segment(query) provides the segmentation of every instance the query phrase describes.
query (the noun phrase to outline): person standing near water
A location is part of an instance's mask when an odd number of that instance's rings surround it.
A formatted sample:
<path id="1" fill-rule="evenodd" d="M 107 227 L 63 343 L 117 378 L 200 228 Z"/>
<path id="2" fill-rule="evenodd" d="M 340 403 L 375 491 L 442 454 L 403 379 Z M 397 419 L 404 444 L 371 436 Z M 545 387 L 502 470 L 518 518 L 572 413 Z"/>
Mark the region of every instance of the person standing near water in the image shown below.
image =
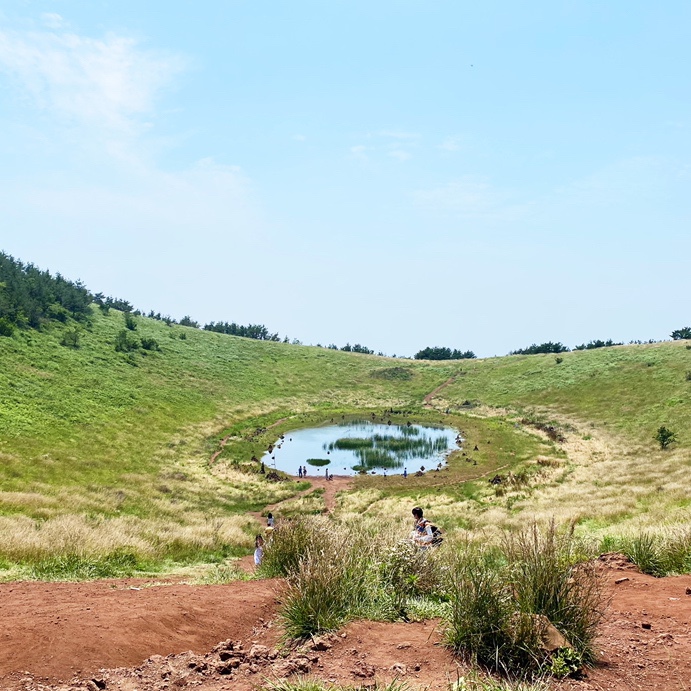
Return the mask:
<path id="1" fill-rule="evenodd" d="M 302 468 L 302 466 L 299 466 L 298 469 L 298 473 L 299 479 L 302 479 L 303 475 Z"/>

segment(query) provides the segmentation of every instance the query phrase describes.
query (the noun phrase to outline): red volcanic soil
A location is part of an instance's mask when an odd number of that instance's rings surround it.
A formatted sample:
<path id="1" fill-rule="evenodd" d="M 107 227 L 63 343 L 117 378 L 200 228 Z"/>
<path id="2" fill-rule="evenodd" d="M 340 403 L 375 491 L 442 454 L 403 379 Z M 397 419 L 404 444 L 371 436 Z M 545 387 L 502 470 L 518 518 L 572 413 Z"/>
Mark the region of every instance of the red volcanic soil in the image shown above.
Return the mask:
<path id="1" fill-rule="evenodd" d="M 0 583 L 0 688 L 29 690 L 70 689 L 145 691 L 196 688 L 206 691 L 225 689 L 244 691 L 264 685 L 266 679 L 290 675 L 313 676 L 333 684 L 366 685 L 399 677 L 411 688 L 443 689 L 465 671 L 442 645 L 434 622 L 409 624 L 397 623 L 354 622 L 337 634 L 312 642 L 300 649 L 281 649 L 277 614 L 281 581 L 256 581 L 217 586 L 160 585 L 135 579 L 84 583 Z M 583 679 L 554 682 L 554 688 L 563 691 L 618 689 L 673 690 L 691 688 L 691 582 L 691 576 L 657 579 L 642 574 L 620 557 L 603 557 L 603 575 L 611 602 L 599 636 L 600 661 Z"/>

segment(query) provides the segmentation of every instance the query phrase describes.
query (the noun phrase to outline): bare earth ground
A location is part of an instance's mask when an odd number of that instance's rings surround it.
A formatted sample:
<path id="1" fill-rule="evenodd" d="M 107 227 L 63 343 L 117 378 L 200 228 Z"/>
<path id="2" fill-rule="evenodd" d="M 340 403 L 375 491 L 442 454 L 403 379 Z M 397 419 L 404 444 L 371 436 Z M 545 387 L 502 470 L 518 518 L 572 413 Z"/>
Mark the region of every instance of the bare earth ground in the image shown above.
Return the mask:
<path id="1" fill-rule="evenodd" d="M 334 684 L 365 685 L 398 677 L 412 688 L 443 689 L 465 671 L 439 643 L 441 637 L 433 622 L 408 624 L 396 623 L 354 622 L 336 635 L 311 643 L 300 651 L 280 648 L 280 627 L 276 621 L 281 581 L 238 582 L 223 586 L 162 585 L 133 579 L 82 583 L 53 584 L 28 582 L 0 584 L 2 611 L 0 627 L 0 688 L 32 691 L 54 689 L 111 689 L 123 691 L 158 691 L 191 688 L 212 691 L 227 689 L 246 691 L 269 680 L 288 675 L 313 676 Z M 603 574 L 612 600 L 600 636 L 601 662 L 581 680 L 566 680 L 554 685 L 560 691 L 585 691 L 611 689 L 681 690 L 691 688 L 691 576 L 657 579 L 642 574 L 619 556 L 604 557 Z"/>

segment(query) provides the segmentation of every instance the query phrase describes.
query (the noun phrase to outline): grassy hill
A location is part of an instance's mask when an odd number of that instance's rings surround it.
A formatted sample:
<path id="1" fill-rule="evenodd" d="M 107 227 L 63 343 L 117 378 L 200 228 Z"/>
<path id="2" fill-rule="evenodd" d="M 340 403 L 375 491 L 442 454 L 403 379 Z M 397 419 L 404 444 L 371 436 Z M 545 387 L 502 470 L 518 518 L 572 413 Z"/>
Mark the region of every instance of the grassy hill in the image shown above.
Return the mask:
<path id="1" fill-rule="evenodd" d="M 82 567 L 106 574 L 135 566 L 165 568 L 186 563 L 217 561 L 248 550 L 257 524 L 245 514 L 297 494 L 308 485 L 291 482 L 268 483 L 248 461 L 256 445 L 274 441 L 279 432 L 345 415 L 406 409 L 414 419 L 442 421 L 463 430 L 473 463 L 459 453 L 447 470 L 403 483 L 401 479 L 358 478 L 355 490 L 340 498 L 338 513 L 368 512 L 373 515 L 408 515 L 411 500 L 430 506 L 452 528 L 511 526 L 529 515 L 564 517 L 589 530 L 660 520 L 687 521 L 691 404 L 691 352 L 680 342 L 566 353 L 558 365 L 554 356 L 514 356 L 475 361 L 437 362 L 406 361 L 227 336 L 138 317 L 127 337 L 150 346 L 117 353 L 115 346 L 125 326 L 125 315 L 113 309 L 106 315 L 94 308 L 89 324 L 81 326 L 54 323 L 40 330 L 20 330 L 0 339 L 0 566 L 16 576 Z M 652 436 L 662 423 L 678 432 L 679 442 L 663 452 L 657 448 Z M 73 329 L 79 328 L 78 347 L 62 344 Z M 213 466 L 209 463 L 222 438 L 228 442 Z M 503 476 L 499 486 L 486 481 L 497 473 Z M 256 437 L 254 430 L 272 425 L 271 429 Z M 424 397 L 440 387 L 426 407 Z"/>

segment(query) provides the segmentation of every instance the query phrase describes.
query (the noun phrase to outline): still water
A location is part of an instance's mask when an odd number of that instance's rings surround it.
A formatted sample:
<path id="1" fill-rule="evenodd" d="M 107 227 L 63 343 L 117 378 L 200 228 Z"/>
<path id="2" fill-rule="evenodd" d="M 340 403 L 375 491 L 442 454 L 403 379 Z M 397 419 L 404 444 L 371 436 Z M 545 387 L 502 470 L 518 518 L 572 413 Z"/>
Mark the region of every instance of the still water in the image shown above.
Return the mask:
<path id="1" fill-rule="evenodd" d="M 423 466 L 428 470 L 444 463 L 447 455 L 458 447 L 457 442 L 458 431 L 448 428 L 438 428 L 419 425 L 392 425 L 372 423 L 368 421 L 350 421 L 328 426 L 302 429 L 287 433 L 275 442 L 273 450 L 265 453 L 262 459 L 268 469 L 273 468 L 298 476 L 298 466 L 305 466 L 309 476 L 330 474 L 352 476 L 360 472 L 396 474 L 417 472 Z"/>

